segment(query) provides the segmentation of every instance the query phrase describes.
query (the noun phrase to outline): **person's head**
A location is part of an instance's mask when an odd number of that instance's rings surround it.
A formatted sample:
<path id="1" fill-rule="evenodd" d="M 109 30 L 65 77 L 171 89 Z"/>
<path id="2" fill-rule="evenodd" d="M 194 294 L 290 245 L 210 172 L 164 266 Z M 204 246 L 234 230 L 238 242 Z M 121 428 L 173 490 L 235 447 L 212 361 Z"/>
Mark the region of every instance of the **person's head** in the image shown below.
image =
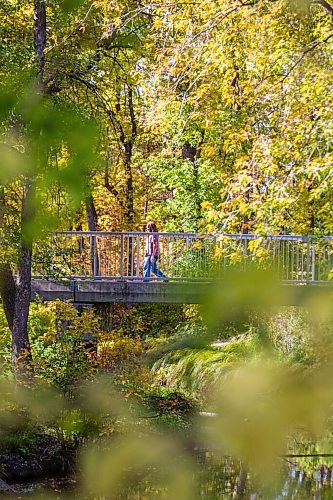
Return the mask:
<path id="1" fill-rule="evenodd" d="M 146 225 L 146 231 L 149 232 L 158 232 L 158 229 L 156 225 L 153 221 L 149 221 Z"/>

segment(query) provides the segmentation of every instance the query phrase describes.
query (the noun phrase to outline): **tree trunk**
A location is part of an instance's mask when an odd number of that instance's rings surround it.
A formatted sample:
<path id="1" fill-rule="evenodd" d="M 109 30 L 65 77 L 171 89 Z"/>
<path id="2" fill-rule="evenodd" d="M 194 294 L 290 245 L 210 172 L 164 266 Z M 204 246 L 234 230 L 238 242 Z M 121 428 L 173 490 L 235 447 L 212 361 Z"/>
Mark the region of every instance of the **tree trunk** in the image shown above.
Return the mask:
<path id="1" fill-rule="evenodd" d="M 15 305 L 16 286 L 15 283 L 10 265 L 8 262 L 0 262 L 0 295 L 7 322 L 10 329 L 12 332 L 14 315 Z M 3 228 L 5 219 L 5 212 L 6 206 L 5 195 L 3 186 L 0 186 L 0 225 L 3 229 L 4 232 L 7 229 Z"/>
<path id="2" fill-rule="evenodd" d="M 16 286 L 13 275 L 12 271 L 8 263 L 0 264 L 0 294 L 2 301 L 3 307 L 8 325 L 11 332 L 13 328 L 14 314 L 15 308 Z"/>
<path id="3" fill-rule="evenodd" d="M 249 229 L 251 225 L 253 217 L 253 214 L 249 215 L 244 215 L 242 222 L 241 230 L 242 234 L 249 234 Z M 252 192 L 252 188 L 249 187 L 245 193 L 245 199 L 247 204 L 250 204 L 250 200 Z"/>
<path id="4" fill-rule="evenodd" d="M 309 222 L 308 227 L 309 225 L 309 230 L 310 234 L 313 234 L 315 227 L 316 223 L 315 212 L 315 206 L 314 201 L 310 199 L 308 202 L 309 211 L 308 209 L 309 217 Z M 310 198 L 313 187 L 311 186 L 310 185 L 307 189 L 309 197 Z"/>
<path id="5" fill-rule="evenodd" d="M 45 0 L 34 0 L 34 46 L 35 52 L 38 62 L 38 82 L 41 89 L 43 89 L 44 72 L 45 62 L 46 33 L 46 15 Z"/>
<path id="6" fill-rule="evenodd" d="M 31 295 L 31 276 L 32 254 L 32 246 L 31 239 L 24 235 L 25 226 L 27 222 L 31 221 L 33 207 L 32 206 L 33 188 L 29 180 L 27 182 L 23 202 L 22 210 L 21 231 L 21 240 L 19 244 L 18 257 L 18 272 L 15 280 L 11 269 L 9 263 L 3 263 L 0 267 L 0 292 L 4 310 L 9 328 L 11 332 L 12 358 L 14 374 L 16 379 L 25 378 L 30 370 L 31 362 L 31 352 L 28 334 L 28 329 L 27 325 Z"/>
<path id="7" fill-rule="evenodd" d="M 88 227 L 89 231 L 97 231 L 98 229 L 98 218 L 93 198 L 91 193 L 90 193 L 86 196 L 85 201 L 86 212 Z"/>
<path id="8" fill-rule="evenodd" d="M 18 268 L 16 284 L 9 266 L 4 264 L 1 270 L 1 293 L 8 324 L 11 330 L 12 352 L 12 360 L 15 379 L 25 378 L 30 371 L 32 358 L 28 332 L 28 319 L 31 295 L 32 257 L 32 235 L 27 233 L 27 228 L 31 226 L 34 215 L 34 204 L 35 192 L 33 174 L 29 176 L 23 182 L 23 196 L 21 220 L 21 235 L 18 248 Z M 40 90 L 44 90 L 45 49 L 46 45 L 46 10 L 44 0 L 34 0 L 34 46 L 36 58 L 38 62 L 37 80 Z"/>
<path id="9" fill-rule="evenodd" d="M 134 229 L 134 198 L 133 179 L 131 162 L 132 158 L 132 154 L 133 146 L 131 142 L 125 142 L 125 179 L 126 177 L 125 186 L 125 216 L 127 229 L 130 231 Z"/>
<path id="10" fill-rule="evenodd" d="M 124 214 L 126 223 L 126 227 L 127 231 L 133 231 L 134 227 L 134 189 L 133 184 L 132 163 L 131 165 L 132 159 L 133 145 L 132 141 L 128 141 L 124 143 L 125 151 L 125 210 Z M 129 244 L 127 256 L 127 264 L 125 268 L 125 273 L 132 277 L 134 273 L 133 250 L 133 244 L 134 240 L 133 237 L 129 237 Z"/>
<path id="11" fill-rule="evenodd" d="M 27 325 L 31 293 L 31 277 L 32 245 L 31 240 L 25 233 L 26 224 L 31 221 L 33 214 L 33 204 L 34 190 L 31 179 L 26 178 L 23 188 L 23 199 L 21 213 L 21 235 L 18 252 L 18 272 L 15 280 L 10 264 L 5 262 L 0 265 L 0 293 L 7 322 L 11 332 L 12 360 L 15 379 L 26 378 L 31 362 L 31 351 L 29 342 Z M 4 224 L 5 202 L 4 194 L 1 190 L 2 195 L 0 201 L 1 224 Z"/>
<path id="12" fill-rule="evenodd" d="M 93 305 L 95 310 L 100 319 L 100 324 L 103 331 L 112 331 L 112 304 L 102 303 Z M 92 195 L 90 194 L 85 198 L 86 212 L 89 231 L 98 231 L 98 217 Z M 95 266 L 97 261 L 98 271 L 100 275 L 100 271 L 99 260 L 96 245 L 96 240 L 92 239 L 93 243 L 92 254 L 95 255 Z M 94 349 L 97 355 L 97 339 L 94 339 Z"/>
<path id="13" fill-rule="evenodd" d="M 182 160 L 188 160 L 191 162 L 193 170 L 193 188 L 195 207 L 195 213 L 193 214 L 195 219 L 195 230 L 198 230 L 198 223 L 201 218 L 201 201 L 199 191 L 200 186 L 199 181 L 199 168 L 198 161 L 200 157 L 200 148 L 202 141 L 199 146 L 192 146 L 189 142 L 185 142 L 182 147 Z"/>
<path id="14" fill-rule="evenodd" d="M 13 282 L 11 281 L 9 293 L 5 294 L 7 307 L 7 312 L 6 316 L 11 327 L 12 339 L 12 359 L 14 375 L 17 380 L 28 377 L 31 367 L 31 362 L 32 358 L 30 344 L 28 334 L 28 319 L 31 296 L 32 254 L 32 235 L 27 233 L 27 230 L 31 225 L 34 215 L 34 208 L 35 190 L 33 174 L 25 179 L 23 186 L 23 196 L 21 222 L 21 238 L 19 243 L 18 256 L 18 270 L 14 294 Z M 44 78 L 45 58 L 46 36 L 46 9 L 44 0 L 34 0 L 34 46 L 36 58 L 38 62 L 37 78 L 37 82 L 41 91 L 44 91 Z M 14 309 L 12 306 L 14 296 Z M 11 316 L 13 312 L 13 317 L 11 322 Z"/>
<path id="15" fill-rule="evenodd" d="M 14 372 L 16 379 L 26 375 L 32 360 L 30 345 L 28 334 L 28 319 L 31 296 L 32 255 L 32 236 L 27 231 L 27 226 L 30 226 L 34 216 L 34 200 L 35 194 L 34 181 L 27 177 L 24 183 L 24 190 L 21 221 L 21 237 L 18 252 L 18 270 L 16 279 L 14 309 L 12 328 L 12 359 Z"/>
<path id="16" fill-rule="evenodd" d="M 246 214 L 243 218 L 241 231 L 243 235 L 244 234 L 249 234 L 249 226 L 250 220 L 248 216 Z"/>
<path id="17" fill-rule="evenodd" d="M 98 218 L 92 195 L 89 193 L 85 199 L 86 213 L 88 225 L 88 230 L 94 232 L 98 230 Z M 95 236 L 90 237 L 91 246 L 90 244 L 91 262 L 91 271 L 93 276 L 100 276 L 100 266 L 98 252 L 98 248 L 97 241 Z"/>
<path id="18" fill-rule="evenodd" d="M 121 201 L 127 231 L 132 231 L 134 228 L 134 191 L 132 165 L 132 159 L 133 149 L 138 132 L 135 113 L 133 95 L 133 89 L 126 82 L 124 85 L 125 96 L 124 111 L 127 109 L 130 121 L 131 131 L 126 130 L 122 123 L 122 119 L 115 114 L 121 112 L 121 94 L 119 93 L 117 97 L 117 103 L 115 107 L 116 113 L 109 109 L 107 113 L 110 119 L 114 129 L 117 133 L 121 152 L 123 156 L 124 165 L 125 181 L 123 201 Z M 118 198 L 118 193 L 116 189 L 110 185 L 109 181 L 108 164 L 107 164 L 105 180 L 105 185 L 109 190 L 113 194 Z"/>
<path id="19" fill-rule="evenodd" d="M 16 287 L 14 313 L 12 329 L 12 359 L 15 377 L 19 379 L 22 374 L 25 376 L 32 359 L 27 327 L 31 294 L 31 275 L 32 253 L 31 246 L 22 242 L 20 246 L 20 250 L 18 271 Z"/>

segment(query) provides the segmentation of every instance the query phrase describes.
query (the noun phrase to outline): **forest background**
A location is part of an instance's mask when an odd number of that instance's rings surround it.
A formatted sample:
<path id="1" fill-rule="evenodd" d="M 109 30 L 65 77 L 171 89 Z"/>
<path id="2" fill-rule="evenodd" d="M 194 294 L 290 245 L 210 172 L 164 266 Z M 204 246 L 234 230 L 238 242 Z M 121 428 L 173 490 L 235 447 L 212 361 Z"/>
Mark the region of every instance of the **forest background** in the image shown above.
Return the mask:
<path id="1" fill-rule="evenodd" d="M 35 353 L 48 352 L 32 325 L 29 310 L 32 259 L 43 249 L 50 232 L 55 229 L 118 231 L 142 230 L 146 221 L 152 218 L 163 231 L 323 234 L 332 234 L 332 69 L 333 7 L 325 0 L 234 0 L 195 2 L 159 2 L 148 4 L 137 2 L 63 0 L 51 1 L 0 0 L 0 118 L 1 122 L 0 167 L 0 285 L 3 308 L 4 367 L 11 356 L 16 379 L 38 358 Z M 195 313 L 191 309 L 178 311 L 183 330 L 203 328 Z M 66 391 L 77 376 L 71 373 L 62 386 Z M 53 365 L 46 378 L 56 377 L 57 365 Z M 73 329 L 82 330 L 82 319 L 75 319 Z M 139 316 L 138 334 L 146 331 Z M 37 324 L 48 316 L 42 308 Z M 41 327 L 48 343 L 50 330 Z M 77 366 L 86 367 L 79 354 Z M 74 313 L 62 306 L 72 320 Z"/>

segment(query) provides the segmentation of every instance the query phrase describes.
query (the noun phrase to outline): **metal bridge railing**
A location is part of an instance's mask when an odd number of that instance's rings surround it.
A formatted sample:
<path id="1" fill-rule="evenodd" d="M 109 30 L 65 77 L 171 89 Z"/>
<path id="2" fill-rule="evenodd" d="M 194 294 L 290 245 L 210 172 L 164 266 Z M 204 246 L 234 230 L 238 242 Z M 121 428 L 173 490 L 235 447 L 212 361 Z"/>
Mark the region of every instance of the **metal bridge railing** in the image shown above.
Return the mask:
<path id="1" fill-rule="evenodd" d="M 333 237 L 323 237 L 284 235 L 265 236 L 236 234 L 202 235 L 191 233 L 158 233 L 160 245 L 160 257 L 158 266 L 168 278 L 184 280 L 205 280 L 220 276 L 226 268 L 237 265 L 243 267 L 253 264 L 272 270 L 281 280 L 289 282 L 324 282 L 333 279 Z M 52 233 L 50 247 L 44 249 L 35 259 L 33 272 L 35 276 L 68 278 L 75 279 L 120 279 L 133 280 L 142 279 L 142 262 L 145 256 L 146 242 L 150 233 L 134 232 L 127 233 L 93 232 L 78 232 L 72 231 Z"/>

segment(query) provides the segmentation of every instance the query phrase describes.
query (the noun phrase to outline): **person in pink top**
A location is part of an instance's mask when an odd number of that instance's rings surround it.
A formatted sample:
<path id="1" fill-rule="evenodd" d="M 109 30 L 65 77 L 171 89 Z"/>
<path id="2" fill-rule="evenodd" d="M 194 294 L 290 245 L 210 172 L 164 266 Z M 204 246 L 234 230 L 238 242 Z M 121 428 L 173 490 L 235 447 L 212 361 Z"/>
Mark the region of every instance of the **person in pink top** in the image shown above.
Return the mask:
<path id="1" fill-rule="evenodd" d="M 152 220 L 146 224 L 146 228 L 145 228 L 148 233 L 153 233 L 148 236 L 146 243 L 146 248 L 145 257 L 143 263 L 143 274 L 144 278 L 150 278 L 151 272 L 160 278 L 167 278 L 157 267 L 157 262 L 159 258 L 160 254 L 160 247 L 159 242 L 158 229 L 156 225 Z"/>

